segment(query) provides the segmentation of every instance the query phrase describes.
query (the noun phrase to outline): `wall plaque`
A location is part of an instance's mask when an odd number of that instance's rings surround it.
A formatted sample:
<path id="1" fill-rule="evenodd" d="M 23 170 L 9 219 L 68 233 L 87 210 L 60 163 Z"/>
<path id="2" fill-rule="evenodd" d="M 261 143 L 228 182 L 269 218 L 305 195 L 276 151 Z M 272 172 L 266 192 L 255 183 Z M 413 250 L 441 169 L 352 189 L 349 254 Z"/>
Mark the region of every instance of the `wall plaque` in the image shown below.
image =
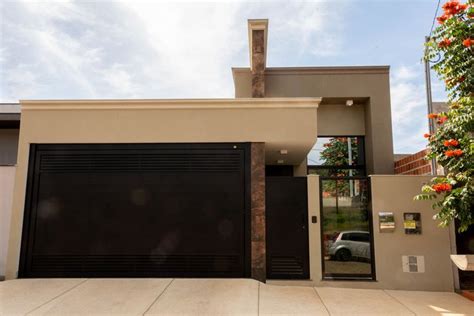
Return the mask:
<path id="1" fill-rule="evenodd" d="M 379 212 L 379 231 L 382 232 L 393 232 L 395 229 L 395 223 L 394 216 L 393 212 Z"/>
<path id="2" fill-rule="evenodd" d="M 405 234 L 421 234 L 421 214 L 419 213 L 404 213 L 404 224 Z"/>

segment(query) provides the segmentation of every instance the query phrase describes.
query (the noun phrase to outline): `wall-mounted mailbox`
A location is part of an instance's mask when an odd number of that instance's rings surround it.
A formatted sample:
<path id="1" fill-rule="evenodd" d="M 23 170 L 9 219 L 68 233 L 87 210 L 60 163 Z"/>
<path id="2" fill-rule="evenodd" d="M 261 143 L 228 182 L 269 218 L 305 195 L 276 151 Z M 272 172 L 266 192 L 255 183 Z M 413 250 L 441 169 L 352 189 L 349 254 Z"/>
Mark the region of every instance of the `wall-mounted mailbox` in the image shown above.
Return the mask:
<path id="1" fill-rule="evenodd" d="M 421 214 L 419 213 L 404 213 L 404 224 L 405 234 L 421 234 Z"/>
<path id="2" fill-rule="evenodd" d="M 395 229 L 395 223 L 394 216 L 393 212 L 379 212 L 379 231 L 382 232 L 393 232 Z"/>

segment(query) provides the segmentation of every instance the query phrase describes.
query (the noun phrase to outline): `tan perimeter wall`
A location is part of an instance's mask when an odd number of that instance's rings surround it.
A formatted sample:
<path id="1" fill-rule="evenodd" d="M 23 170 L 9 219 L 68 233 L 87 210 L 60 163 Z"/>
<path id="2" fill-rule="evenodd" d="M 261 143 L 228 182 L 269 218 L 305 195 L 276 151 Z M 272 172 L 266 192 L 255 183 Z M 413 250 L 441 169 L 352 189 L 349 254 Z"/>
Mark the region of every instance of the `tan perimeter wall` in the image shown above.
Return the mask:
<path id="1" fill-rule="evenodd" d="M 419 192 L 421 186 L 431 179 L 426 176 L 371 176 L 374 239 L 376 274 L 376 281 L 323 281 L 321 267 L 321 238 L 319 176 L 315 175 L 308 175 L 308 197 L 310 256 L 310 273 L 311 281 L 292 281 L 288 282 L 280 281 L 271 281 L 271 283 L 310 285 L 335 287 L 366 288 L 409 290 L 444 291 L 454 291 L 454 286 L 452 264 L 449 257 L 450 253 L 450 228 L 439 228 L 436 221 L 432 219 L 434 212 L 429 201 L 413 201 L 413 196 Z M 422 220 L 422 235 L 405 235 L 403 225 L 403 212 L 420 212 Z M 408 273 L 402 271 L 402 255 L 424 256 L 425 264 L 425 273 Z M 395 213 L 396 229 L 391 233 L 380 233 L 379 230 L 378 211 L 386 211 Z M 318 216 L 318 224 L 311 223 L 311 216 Z"/>
<path id="2" fill-rule="evenodd" d="M 12 200 L 16 166 L 0 166 L 0 280 L 5 275 L 5 271 L 8 243 L 10 228 L 10 222 L 12 207 Z"/>
<path id="3" fill-rule="evenodd" d="M 413 201 L 413 197 L 420 192 L 421 185 L 429 183 L 431 176 L 415 176 L 401 175 L 399 176 L 371 176 L 372 204 L 374 223 L 374 234 L 377 274 L 377 278 L 384 288 L 419 290 L 452 291 L 454 287 L 452 268 L 450 257 L 450 228 L 440 228 L 437 221 L 433 220 L 434 211 L 431 207 L 432 201 Z M 422 235 L 405 235 L 403 225 L 403 212 L 421 212 Z M 424 256 L 425 264 L 425 273 L 406 273 L 402 271 L 402 255 L 409 255 Z M 378 212 L 385 211 L 393 212 L 395 216 L 396 228 L 393 233 L 379 233 L 379 225 Z"/>
<path id="4" fill-rule="evenodd" d="M 389 66 L 375 66 L 373 67 L 326 67 L 304 68 L 266 68 L 265 73 L 265 97 L 271 98 L 280 97 L 322 97 L 323 101 L 318 112 L 318 135 L 332 136 L 354 134 L 365 135 L 367 172 L 371 174 L 393 174 L 393 147 L 390 96 Z M 236 98 L 251 97 L 251 77 L 250 70 L 245 68 L 234 68 L 233 72 Z M 324 105 L 325 99 L 354 99 L 365 102 L 363 111 L 356 106 L 350 107 L 343 107 L 339 104 Z M 360 126 L 362 122 L 364 126 Z"/>

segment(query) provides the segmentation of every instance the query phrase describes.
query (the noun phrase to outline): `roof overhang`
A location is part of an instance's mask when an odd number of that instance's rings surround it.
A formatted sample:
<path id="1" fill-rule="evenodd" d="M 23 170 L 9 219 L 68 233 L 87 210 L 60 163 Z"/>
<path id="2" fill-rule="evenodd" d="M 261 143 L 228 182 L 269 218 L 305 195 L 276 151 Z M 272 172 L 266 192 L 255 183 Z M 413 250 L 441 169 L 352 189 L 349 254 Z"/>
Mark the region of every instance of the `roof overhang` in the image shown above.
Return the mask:
<path id="1" fill-rule="evenodd" d="M 316 141 L 317 137 L 317 109 L 321 98 L 238 98 L 240 99 L 132 100 L 21 100 L 22 109 L 22 135 L 28 143 L 163 143 L 264 142 L 266 149 L 266 164 L 299 164 L 304 160 Z"/>
<path id="2" fill-rule="evenodd" d="M 0 103 L 0 129 L 18 129 L 20 125 L 20 120 L 21 116 L 20 111 L 20 104 L 18 103 Z"/>
<path id="3" fill-rule="evenodd" d="M 20 125 L 20 120 L 21 114 L 19 113 L 0 113 L 0 129 L 18 129 Z"/>

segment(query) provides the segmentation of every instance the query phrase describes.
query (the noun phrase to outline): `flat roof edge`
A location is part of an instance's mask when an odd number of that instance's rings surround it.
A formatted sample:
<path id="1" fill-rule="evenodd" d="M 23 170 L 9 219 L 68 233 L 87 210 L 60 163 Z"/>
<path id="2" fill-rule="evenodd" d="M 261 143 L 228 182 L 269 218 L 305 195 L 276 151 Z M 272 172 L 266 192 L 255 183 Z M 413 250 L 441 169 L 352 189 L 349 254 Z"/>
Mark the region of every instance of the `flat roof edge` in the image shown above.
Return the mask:
<path id="1" fill-rule="evenodd" d="M 265 73 L 266 75 L 281 74 L 388 74 L 390 70 L 390 65 L 377 65 L 375 66 L 332 66 L 310 67 L 270 67 L 266 68 Z M 233 73 L 250 72 L 250 68 L 246 67 L 233 67 L 232 70 Z"/>
<path id="2" fill-rule="evenodd" d="M 14 102 L 16 103 L 10 102 L 2 102 L 4 103 L 0 103 L 0 114 L 18 114 L 21 112 L 20 103 Z"/>
<path id="3" fill-rule="evenodd" d="M 76 100 L 19 100 L 23 110 L 49 110 L 72 109 L 88 109 L 92 110 L 97 109 L 206 109 L 259 108 L 317 108 L 323 98 L 311 98 L 305 97 L 303 98 L 247 98 L 225 99 L 130 99 Z"/>

